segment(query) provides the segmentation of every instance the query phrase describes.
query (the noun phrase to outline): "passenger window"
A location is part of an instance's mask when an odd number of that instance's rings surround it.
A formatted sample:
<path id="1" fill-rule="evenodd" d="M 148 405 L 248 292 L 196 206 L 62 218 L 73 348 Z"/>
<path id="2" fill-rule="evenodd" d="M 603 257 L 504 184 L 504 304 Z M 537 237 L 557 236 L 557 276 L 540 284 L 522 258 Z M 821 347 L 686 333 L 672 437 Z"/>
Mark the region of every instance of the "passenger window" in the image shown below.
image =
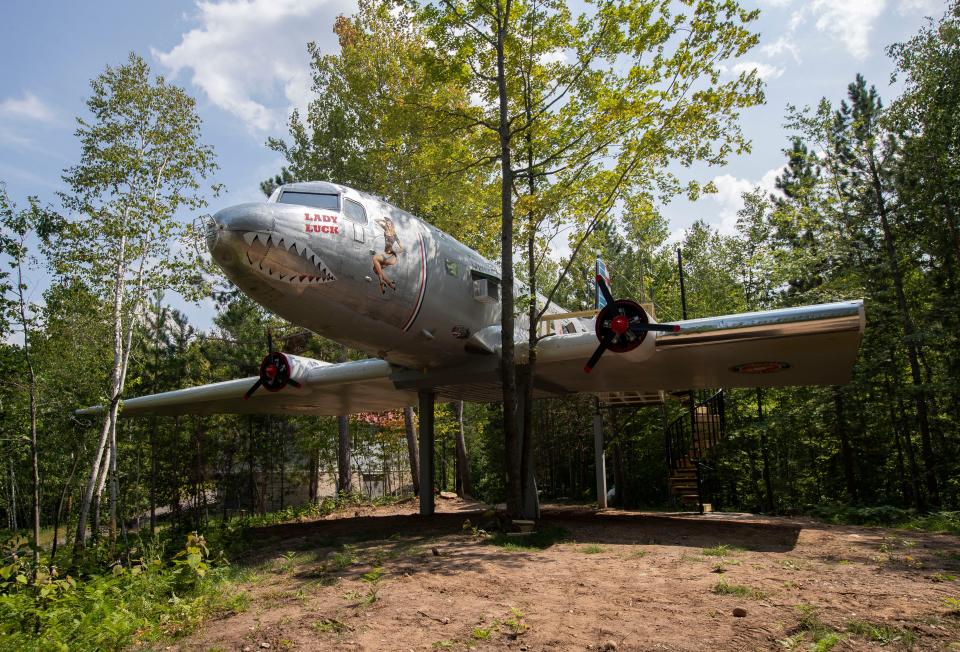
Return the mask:
<path id="1" fill-rule="evenodd" d="M 452 260 L 446 259 L 445 262 L 446 273 L 451 276 L 459 277 L 459 266 L 457 262 Z"/>
<path id="2" fill-rule="evenodd" d="M 361 204 L 349 199 L 345 199 L 344 206 L 344 213 L 347 218 L 357 223 L 357 224 L 366 225 L 367 221 L 367 216 L 365 210 Z"/>

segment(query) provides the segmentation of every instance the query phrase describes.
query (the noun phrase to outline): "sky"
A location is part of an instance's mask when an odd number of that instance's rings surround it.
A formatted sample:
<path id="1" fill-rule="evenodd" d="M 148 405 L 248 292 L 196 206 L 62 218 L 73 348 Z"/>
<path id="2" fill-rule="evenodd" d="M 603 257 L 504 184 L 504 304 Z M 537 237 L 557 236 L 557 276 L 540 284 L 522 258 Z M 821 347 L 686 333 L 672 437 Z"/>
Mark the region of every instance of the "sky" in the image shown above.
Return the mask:
<path id="1" fill-rule="evenodd" d="M 216 178 L 227 190 L 211 201 L 210 210 L 262 198 L 258 183 L 280 170 L 283 160 L 263 144 L 269 136 L 284 136 L 287 116 L 293 107 L 305 107 L 311 96 L 307 43 L 314 40 L 324 52 L 336 52 L 333 18 L 356 10 L 353 0 L 106 0 L 74 2 L 7 0 L 0 30 L 0 60 L 5 61 L 0 82 L 0 178 L 18 205 L 32 195 L 56 205 L 63 170 L 79 161 L 79 144 L 74 135 L 77 117 L 85 115 L 90 80 L 110 65 L 122 64 L 131 50 L 144 57 L 154 71 L 181 86 L 197 99 L 204 140 L 216 150 L 220 167 Z M 713 180 L 719 191 L 694 203 L 681 200 L 663 207 L 674 239 L 699 218 L 728 233 L 734 228 L 743 192 L 758 186 L 772 189 L 790 136 L 783 126 L 786 105 L 813 105 L 823 96 L 837 104 L 858 71 L 889 101 L 898 93 L 890 84 L 891 63 L 884 54 L 887 45 L 908 39 L 923 25 L 925 16 L 941 16 L 947 4 L 936 0 L 743 0 L 743 5 L 762 9 L 754 28 L 760 35 L 759 45 L 729 67 L 731 75 L 754 67 L 766 82 L 766 104 L 743 112 L 742 127 L 753 145 L 750 153 L 731 158 L 723 168 L 694 168 L 702 180 Z M 209 328 L 213 315 L 211 304 L 190 305 L 174 300 L 199 328 Z M 39 271 L 32 276 L 33 296 L 40 294 L 47 278 Z"/>

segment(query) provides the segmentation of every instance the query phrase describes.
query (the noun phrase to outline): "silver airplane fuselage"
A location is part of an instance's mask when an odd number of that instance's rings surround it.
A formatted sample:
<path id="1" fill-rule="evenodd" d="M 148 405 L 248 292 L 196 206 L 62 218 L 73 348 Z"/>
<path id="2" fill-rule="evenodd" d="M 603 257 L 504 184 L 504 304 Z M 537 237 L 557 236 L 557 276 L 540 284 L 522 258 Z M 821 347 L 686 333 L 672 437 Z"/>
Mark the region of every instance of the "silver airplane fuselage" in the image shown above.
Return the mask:
<path id="1" fill-rule="evenodd" d="M 467 358 L 496 353 L 500 342 L 500 267 L 430 224 L 378 198 L 341 185 L 323 182 L 307 182 L 283 185 L 266 202 L 243 204 L 218 211 L 208 226 L 207 238 L 212 257 L 232 282 L 261 305 L 285 319 L 345 345 L 407 368 L 450 367 Z M 553 322 L 557 331 L 578 332 L 592 330 L 592 322 L 574 318 Z M 517 336 L 521 338 L 527 322 L 519 318 Z"/>

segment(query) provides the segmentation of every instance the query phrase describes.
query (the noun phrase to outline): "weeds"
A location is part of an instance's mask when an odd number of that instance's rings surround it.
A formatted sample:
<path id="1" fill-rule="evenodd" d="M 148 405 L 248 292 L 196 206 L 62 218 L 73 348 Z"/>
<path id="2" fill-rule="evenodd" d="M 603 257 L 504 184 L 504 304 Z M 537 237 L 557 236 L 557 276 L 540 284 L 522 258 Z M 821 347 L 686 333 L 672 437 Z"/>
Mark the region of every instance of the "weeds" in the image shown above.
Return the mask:
<path id="1" fill-rule="evenodd" d="M 734 549 L 731 546 L 723 544 L 719 544 L 710 548 L 706 548 L 701 551 L 701 554 L 705 556 L 722 557 L 728 556 Z"/>
<path id="2" fill-rule="evenodd" d="M 511 607 L 511 617 L 504 621 L 503 624 L 507 626 L 514 637 L 518 636 L 529 630 L 529 626 L 523 621 L 524 615 L 522 611 L 515 607 Z"/>
<path id="3" fill-rule="evenodd" d="M 314 623 L 313 628 L 317 631 L 323 633 L 335 633 L 339 634 L 353 629 L 351 626 L 335 618 L 327 618 Z"/>
<path id="4" fill-rule="evenodd" d="M 500 624 L 498 620 L 494 620 L 490 627 L 484 628 L 479 626 L 474 628 L 471 635 L 474 640 L 486 640 L 490 638 L 494 631 L 498 629 Z"/>
<path id="5" fill-rule="evenodd" d="M 762 599 L 767 596 L 762 591 L 743 585 L 729 584 L 722 579 L 712 587 L 711 591 L 718 595 L 732 595 L 738 597 L 757 599 Z"/>
<path id="6" fill-rule="evenodd" d="M 915 641 L 915 634 L 911 631 L 888 625 L 875 625 L 867 621 L 861 620 L 851 620 L 847 622 L 845 627 L 846 631 L 883 645 L 887 645 L 893 643 L 900 643 L 906 646 L 911 646 Z"/>
<path id="7" fill-rule="evenodd" d="M 338 571 L 348 567 L 357 561 L 356 550 L 354 546 L 344 544 L 341 549 L 330 554 L 327 561 L 328 568 Z"/>
<path id="8" fill-rule="evenodd" d="M 595 544 L 589 544 L 581 547 L 580 551 L 586 554 L 599 554 L 605 550 L 599 545 Z"/>
<path id="9" fill-rule="evenodd" d="M 485 543 L 497 546 L 509 551 L 537 551 L 546 549 L 569 538 L 569 532 L 563 528 L 553 525 L 544 525 L 538 531 L 520 536 L 508 536 L 504 534 L 498 534 L 488 538 Z"/>

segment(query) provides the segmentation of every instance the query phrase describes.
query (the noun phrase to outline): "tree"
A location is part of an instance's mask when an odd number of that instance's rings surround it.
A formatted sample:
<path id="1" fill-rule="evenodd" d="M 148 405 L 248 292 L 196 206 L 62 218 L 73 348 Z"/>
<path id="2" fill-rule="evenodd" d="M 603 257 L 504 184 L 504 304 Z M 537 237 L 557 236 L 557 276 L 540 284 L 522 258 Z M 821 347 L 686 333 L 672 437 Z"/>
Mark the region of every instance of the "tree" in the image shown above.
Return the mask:
<path id="1" fill-rule="evenodd" d="M 27 438 L 30 447 L 32 495 L 33 557 L 35 573 L 39 568 L 40 556 L 40 484 L 38 430 L 38 383 L 34 361 L 33 342 L 37 328 L 35 321 L 35 309 L 26 294 L 29 288 L 26 283 L 25 272 L 29 263 L 26 240 L 37 231 L 44 235 L 45 221 L 36 200 L 31 197 L 29 209 L 17 210 L 10 200 L 5 185 L 0 185 L 0 252 L 10 258 L 15 277 L 12 287 L 7 284 L 3 289 L 13 292 L 12 300 L 5 291 L 1 299 L 11 311 L 3 310 L 3 323 L 15 323 L 23 339 L 21 354 L 23 366 L 26 371 L 27 390 L 29 399 L 29 434 Z"/>
<path id="2" fill-rule="evenodd" d="M 426 37 L 407 4 L 393 1 L 362 0 L 354 16 L 338 16 L 333 27 L 341 48 L 338 54 L 323 55 L 315 43 L 308 44 L 315 96 L 304 115 L 295 110 L 289 120 L 289 139 L 270 138 L 267 145 L 284 155 L 288 165 L 261 186 L 266 194 L 282 183 L 312 180 L 329 180 L 363 189 L 425 218 L 439 228 L 455 233 L 462 242 L 486 254 L 495 253 L 495 225 L 488 217 L 494 211 L 487 178 L 475 171 L 463 170 L 459 162 L 469 156 L 474 144 L 442 112 L 468 102 L 467 91 L 445 75 L 446 68 L 431 57 Z M 426 107 L 445 107 L 439 111 L 428 111 Z"/>
<path id="3" fill-rule="evenodd" d="M 422 14 L 437 60 L 450 60 L 449 71 L 479 102 L 462 108 L 438 108 L 465 132 L 483 134 L 480 155 L 465 167 L 491 166 L 499 171 L 502 299 L 501 328 L 502 379 L 508 484 L 508 511 L 514 515 L 535 516 L 529 410 L 537 339 L 536 323 L 548 306 L 590 233 L 613 214 L 621 199 L 649 185 L 668 197 L 683 189 L 695 197 L 702 188 L 695 182 L 683 186 L 665 169 L 672 159 L 688 165 L 697 160 L 720 163 L 730 151 L 746 148 L 735 121 L 740 109 L 761 101 L 760 82 L 754 71 L 720 84 L 718 62 L 745 53 L 757 40 L 744 26 L 757 16 L 733 3 L 698 2 L 688 13 L 671 14 L 672 8 L 655 2 L 610 0 L 574 17 L 563 2 L 530 3 L 501 0 L 494 2 L 446 0 L 423 7 Z M 563 207 L 579 227 L 573 253 L 541 306 L 535 297 L 537 233 L 547 218 Z M 517 323 L 514 285 L 515 205 L 526 218 L 526 250 L 528 262 L 527 324 Z M 519 332 L 528 335 L 529 346 L 519 377 L 514 341 Z M 518 413 L 517 394 L 525 397 L 523 413 Z"/>
<path id="4" fill-rule="evenodd" d="M 132 52 L 125 64 L 108 68 L 91 83 L 91 95 L 86 102 L 92 118 L 78 120 L 77 133 L 82 149 L 80 163 L 66 170 L 64 178 L 70 189 L 60 197 L 74 217 L 67 221 L 54 253 L 53 266 L 63 278 L 80 277 L 112 303 L 113 357 L 104 418 L 82 500 L 75 545 L 83 547 L 90 507 L 95 495 L 99 497 L 110 470 L 113 475 L 110 494 L 111 538 L 116 538 L 116 420 L 124 389 L 135 328 L 145 296 L 153 288 L 179 289 L 188 294 L 196 288 L 188 266 L 171 255 L 171 242 L 181 229 L 174 217 L 179 209 L 196 209 L 205 205 L 199 183 L 216 169 L 212 149 L 200 141 L 200 119 L 195 112 L 195 102 L 180 88 L 167 84 L 161 76 L 152 80 L 148 65 Z"/>

